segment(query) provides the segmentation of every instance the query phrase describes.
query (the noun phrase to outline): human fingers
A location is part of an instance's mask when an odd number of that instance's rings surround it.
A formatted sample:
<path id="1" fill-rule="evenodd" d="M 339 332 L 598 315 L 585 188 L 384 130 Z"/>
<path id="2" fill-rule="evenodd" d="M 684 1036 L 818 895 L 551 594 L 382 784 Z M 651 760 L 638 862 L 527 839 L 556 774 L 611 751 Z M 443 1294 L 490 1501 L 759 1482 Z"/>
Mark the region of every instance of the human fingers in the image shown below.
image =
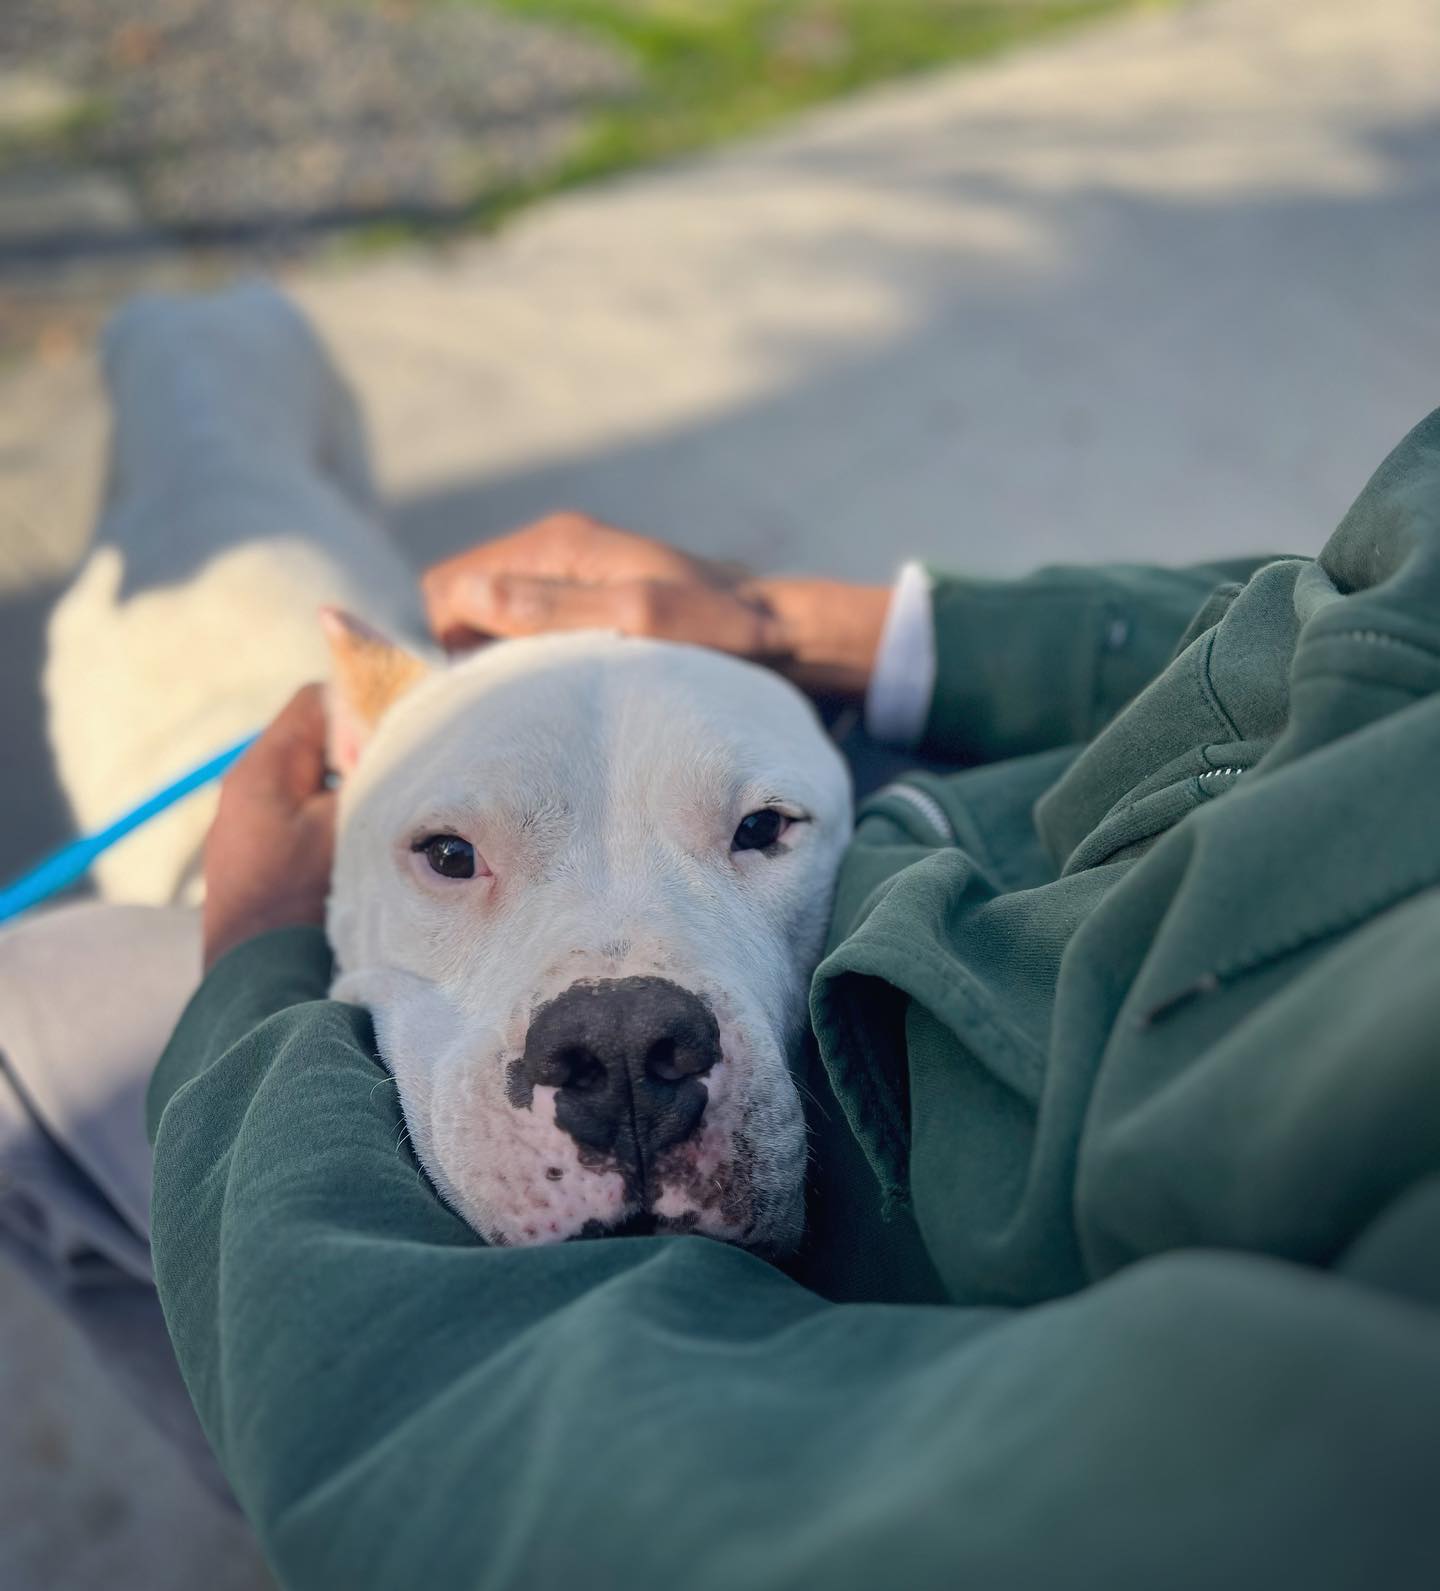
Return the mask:
<path id="1" fill-rule="evenodd" d="M 422 590 L 432 631 L 447 646 L 472 641 L 484 634 L 471 601 L 475 581 L 500 575 L 566 581 L 597 586 L 647 580 L 681 584 L 734 585 L 743 572 L 692 556 L 664 543 L 577 513 L 554 514 L 510 534 L 479 545 L 429 569 L 422 578 Z"/>
<path id="2" fill-rule="evenodd" d="M 610 629 L 626 634 L 702 645 L 748 657 L 767 657 L 777 649 L 774 623 L 767 609 L 728 590 L 653 580 L 635 580 L 601 585 L 507 574 L 471 577 L 465 600 L 476 628 L 495 637 L 516 637 L 583 629 Z"/>
<path id="3" fill-rule="evenodd" d="M 232 792 L 277 799 L 296 807 L 325 790 L 327 727 L 324 687 L 310 682 L 293 695 L 231 771 L 225 782 Z"/>

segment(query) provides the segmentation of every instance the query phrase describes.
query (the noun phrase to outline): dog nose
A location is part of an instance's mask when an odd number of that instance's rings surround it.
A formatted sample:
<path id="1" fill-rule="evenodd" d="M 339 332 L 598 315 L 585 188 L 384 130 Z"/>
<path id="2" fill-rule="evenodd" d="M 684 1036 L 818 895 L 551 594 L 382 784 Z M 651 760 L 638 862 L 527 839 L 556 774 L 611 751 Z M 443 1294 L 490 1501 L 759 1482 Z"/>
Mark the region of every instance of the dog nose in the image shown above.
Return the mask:
<path id="1" fill-rule="evenodd" d="M 691 1136 L 697 1129 L 709 1095 L 702 1079 L 721 1058 L 718 1024 L 711 1010 L 693 993 L 666 979 L 653 976 L 577 983 L 534 1013 L 514 1079 L 528 1100 L 536 1085 L 556 1087 L 556 1122 L 582 1146 L 613 1155 L 626 1177 L 644 1179 L 646 1166 L 658 1152 Z"/>

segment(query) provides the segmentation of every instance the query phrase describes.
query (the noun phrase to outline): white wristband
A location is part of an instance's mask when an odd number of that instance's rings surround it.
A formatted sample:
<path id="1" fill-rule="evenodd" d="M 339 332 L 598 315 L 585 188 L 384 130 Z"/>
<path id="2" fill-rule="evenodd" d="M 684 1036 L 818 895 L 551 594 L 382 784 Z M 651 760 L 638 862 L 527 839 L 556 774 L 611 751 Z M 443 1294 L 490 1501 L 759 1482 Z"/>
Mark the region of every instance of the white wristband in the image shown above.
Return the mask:
<path id="1" fill-rule="evenodd" d="M 901 747 L 913 747 L 920 741 L 930 710 L 937 674 L 937 660 L 930 578 L 921 563 L 909 561 L 901 569 L 894 586 L 866 698 L 865 725 L 871 738 Z"/>

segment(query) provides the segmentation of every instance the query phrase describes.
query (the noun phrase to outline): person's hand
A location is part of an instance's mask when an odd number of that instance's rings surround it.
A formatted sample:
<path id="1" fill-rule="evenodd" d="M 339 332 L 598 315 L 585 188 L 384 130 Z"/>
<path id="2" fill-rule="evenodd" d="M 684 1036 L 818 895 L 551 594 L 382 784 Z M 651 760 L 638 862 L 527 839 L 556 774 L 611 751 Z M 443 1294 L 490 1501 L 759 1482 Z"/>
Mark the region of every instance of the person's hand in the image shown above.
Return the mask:
<path id="1" fill-rule="evenodd" d="M 766 664 L 818 694 L 859 695 L 867 685 L 888 602 L 888 590 L 799 577 L 756 579 L 739 567 L 697 558 L 661 543 L 575 514 L 559 514 L 455 557 L 427 571 L 423 586 L 431 626 L 439 642 L 453 650 L 492 638 L 533 635 L 555 630 L 599 628 L 707 646 Z"/>
<path id="2" fill-rule="evenodd" d="M 604 627 L 639 634 L 663 634 L 676 625 L 683 606 L 685 621 L 719 633 L 732 644 L 722 649 L 754 652 L 766 646 L 764 610 L 739 594 L 745 571 L 691 556 L 658 541 L 612 527 L 581 514 L 560 512 L 431 567 L 422 582 L 431 628 L 442 645 L 459 649 L 492 637 L 540 633 L 547 630 Z"/>
<path id="3" fill-rule="evenodd" d="M 218 811 L 204 847 L 206 892 L 203 915 L 204 966 L 207 971 L 227 950 L 250 938 L 278 927 L 323 923 L 333 855 L 335 794 L 326 787 L 326 721 L 322 686 L 310 684 L 297 693 L 223 780 Z"/>

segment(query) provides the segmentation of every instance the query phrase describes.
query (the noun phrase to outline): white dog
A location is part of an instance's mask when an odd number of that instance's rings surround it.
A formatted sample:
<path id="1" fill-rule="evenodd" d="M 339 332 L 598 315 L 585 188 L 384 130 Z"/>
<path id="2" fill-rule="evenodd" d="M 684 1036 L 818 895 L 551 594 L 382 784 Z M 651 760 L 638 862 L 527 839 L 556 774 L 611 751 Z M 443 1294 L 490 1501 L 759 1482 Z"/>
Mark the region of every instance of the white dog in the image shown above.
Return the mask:
<path id="1" fill-rule="evenodd" d="M 363 630 L 335 619 L 334 760 L 344 773 L 329 931 L 339 970 L 334 994 L 372 1008 L 380 1050 L 395 1075 L 415 1150 L 442 1194 L 487 1239 L 511 1244 L 549 1242 L 618 1228 L 693 1231 L 776 1252 L 800 1236 L 805 1149 L 802 1112 L 787 1063 L 805 1028 L 807 986 L 822 947 L 834 875 L 850 829 L 848 774 L 805 699 L 771 673 L 697 648 L 591 633 L 501 644 L 434 671 Z"/>
<path id="2" fill-rule="evenodd" d="M 272 714 L 292 688 L 332 666 L 332 758 L 344 778 L 328 932 L 337 956 L 336 997 L 368 1005 L 418 1156 L 445 1199 L 490 1242 L 538 1244 L 619 1229 L 694 1231 L 775 1253 L 793 1246 L 801 1229 L 805 1146 L 801 1106 L 786 1063 L 805 1030 L 807 985 L 821 951 L 835 873 L 851 827 L 848 771 L 805 699 L 775 674 L 701 649 L 591 634 L 498 644 L 451 665 L 403 651 L 360 622 L 331 614 L 327 657 L 316 608 L 337 601 L 402 634 L 418 629 L 414 578 L 373 523 L 353 412 L 306 325 L 271 293 L 254 289 L 197 305 L 142 306 L 120 322 L 106 349 L 118 417 L 110 502 L 96 549 L 55 615 L 46 683 L 59 768 L 81 824 L 92 825 Z M 212 806 L 203 800 L 157 824 L 101 867 L 107 897 L 156 902 L 194 898 L 199 848 Z"/>

